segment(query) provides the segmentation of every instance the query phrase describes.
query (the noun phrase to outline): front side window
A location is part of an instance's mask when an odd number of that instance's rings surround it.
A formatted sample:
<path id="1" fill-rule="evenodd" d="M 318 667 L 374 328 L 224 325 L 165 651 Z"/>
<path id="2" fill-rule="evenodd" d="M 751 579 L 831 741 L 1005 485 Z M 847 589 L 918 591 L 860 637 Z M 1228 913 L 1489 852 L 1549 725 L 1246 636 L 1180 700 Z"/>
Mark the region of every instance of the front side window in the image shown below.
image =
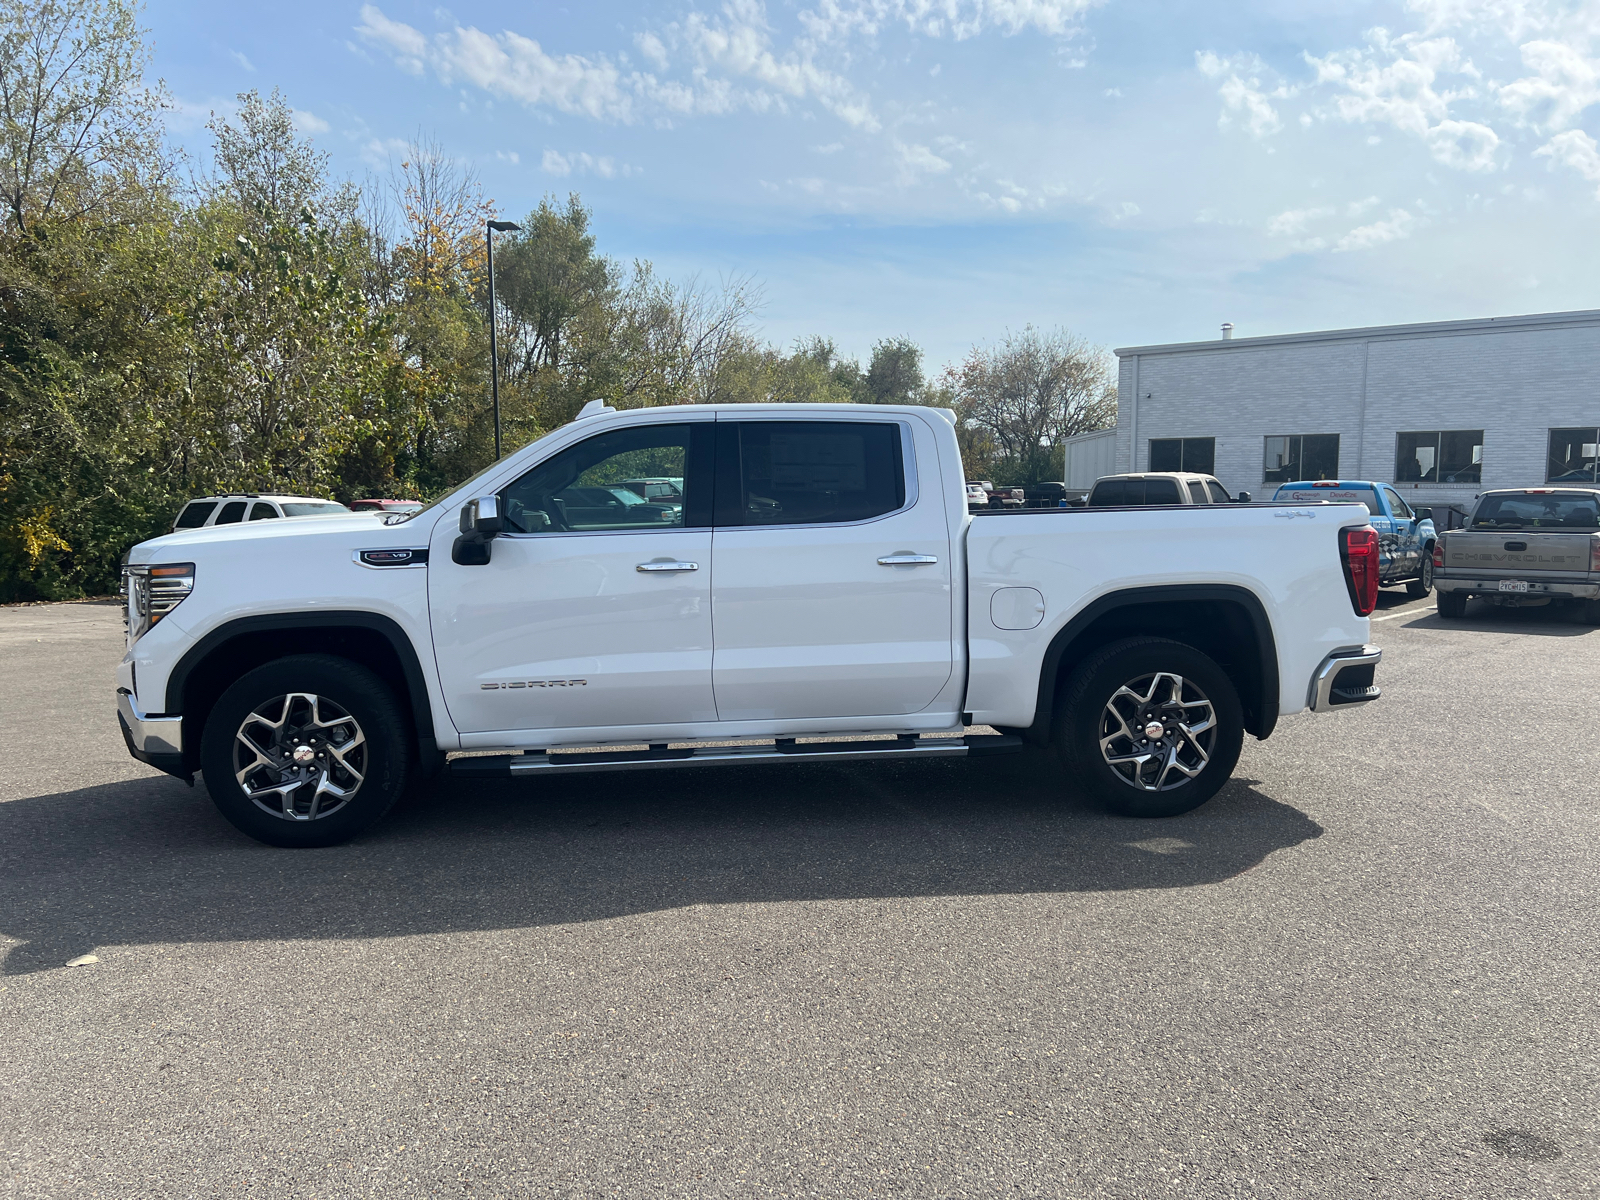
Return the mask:
<path id="1" fill-rule="evenodd" d="M 1553 483 L 1595 482 L 1597 460 L 1600 456 L 1600 431 L 1595 428 L 1550 429 L 1546 482 Z"/>
<path id="2" fill-rule="evenodd" d="M 1403 432 L 1397 435 L 1395 482 L 1466 483 L 1481 482 L 1483 430 Z"/>
<path id="3" fill-rule="evenodd" d="M 1273 436 L 1265 438 L 1264 482 L 1275 483 L 1336 479 L 1338 475 L 1339 434 Z"/>
<path id="4" fill-rule="evenodd" d="M 1415 519 L 1413 512 L 1403 499 L 1391 488 L 1384 488 L 1384 494 L 1395 517 L 1407 520 Z"/>
<path id="5" fill-rule="evenodd" d="M 1149 470 L 1153 472 L 1186 472 L 1200 474 L 1210 474 L 1214 473 L 1215 438 L 1193 438 L 1151 439 L 1149 443 Z"/>
<path id="6" fill-rule="evenodd" d="M 560 452 L 517 479 L 502 493 L 502 511 L 507 530 L 513 533 L 545 533 L 643 531 L 707 524 L 697 511 L 695 488 L 706 486 L 689 467 L 694 442 L 702 442 L 709 451 L 710 422 L 674 422 L 670 424 L 634 426 L 598 434 Z M 649 499 L 629 483 L 649 474 L 684 478 L 684 497 L 670 502 Z"/>
<path id="7" fill-rule="evenodd" d="M 1224 504 L 1232 502 L 1231 498 L 1219 483 L 1207 481 L 1205 485 L 1210 493 L 1212 502 L 1219 504 Z"/>
<path id="8" fill-rule="evenodd" d="M 741 422 L 737 427 L 737 473 L 730 504 L 718 492 L 719 524 L 768 525 L 839 523 L 867 520 L 902 508 L 907 500 L 899 423 L 809 421 L 805 422 Z"/>

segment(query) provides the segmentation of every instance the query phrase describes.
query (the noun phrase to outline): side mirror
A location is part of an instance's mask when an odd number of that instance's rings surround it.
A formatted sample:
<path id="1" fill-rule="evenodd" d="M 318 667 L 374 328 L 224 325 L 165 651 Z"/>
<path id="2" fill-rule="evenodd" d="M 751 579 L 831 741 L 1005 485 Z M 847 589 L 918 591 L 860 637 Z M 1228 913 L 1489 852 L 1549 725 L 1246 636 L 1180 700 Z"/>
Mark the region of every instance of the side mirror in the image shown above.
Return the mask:
<path id="1" fill-rule="evenodd" d="M 459 565 L 487 565 L 490 561 L 490 541 L 504 529 L 497 496 L 484 496 L 468 502 L 460 511 L 459 526 L 461 535 L 452 546 L 452 560 Z"/>
<path id="2" fill-rule="evenodd" d="M 1247 504 L 1252 503 L 1252 497 L 1250 493 L 1246 491 L 1240 491 L 1237 496 L 1236 503 Z"/>

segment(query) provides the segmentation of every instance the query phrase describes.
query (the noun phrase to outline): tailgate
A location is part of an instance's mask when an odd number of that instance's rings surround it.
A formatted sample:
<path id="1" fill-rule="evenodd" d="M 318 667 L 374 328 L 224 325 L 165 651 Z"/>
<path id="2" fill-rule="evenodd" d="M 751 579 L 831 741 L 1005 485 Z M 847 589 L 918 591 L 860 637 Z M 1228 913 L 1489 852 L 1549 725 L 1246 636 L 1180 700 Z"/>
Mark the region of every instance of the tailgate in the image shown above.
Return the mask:
<path id="1" fill-rule="evenodd" d="M 1445 539 L 1445 569 L 1487 578 L 1506 577 L 1524 578 L 1584 576 L 1588 574 L 1591 551 L 1591 535 L 1583 533 L 1490 532 L 1451 531 Z"/>

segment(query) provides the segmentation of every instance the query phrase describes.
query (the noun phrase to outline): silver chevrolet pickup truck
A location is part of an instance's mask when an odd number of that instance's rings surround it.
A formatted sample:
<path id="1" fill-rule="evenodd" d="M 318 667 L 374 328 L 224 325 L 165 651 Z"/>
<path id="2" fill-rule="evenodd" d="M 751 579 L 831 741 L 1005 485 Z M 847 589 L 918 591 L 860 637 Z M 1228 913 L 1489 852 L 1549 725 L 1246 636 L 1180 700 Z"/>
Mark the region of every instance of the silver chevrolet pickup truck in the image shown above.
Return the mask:
<path id="1" fill-rule="evenodd" d="M 1565 605 L 1587 623 L 1600 624 L 1600 488 L 1547 487 L 1494 490 L 1481 494 L 1465 527 L 1441 534 L 1434 547 L 1434 585 L 1440 618 L 1462 618 L 1469 598 L 1476 595 L 1493 604 L 1507 606 Z"/>

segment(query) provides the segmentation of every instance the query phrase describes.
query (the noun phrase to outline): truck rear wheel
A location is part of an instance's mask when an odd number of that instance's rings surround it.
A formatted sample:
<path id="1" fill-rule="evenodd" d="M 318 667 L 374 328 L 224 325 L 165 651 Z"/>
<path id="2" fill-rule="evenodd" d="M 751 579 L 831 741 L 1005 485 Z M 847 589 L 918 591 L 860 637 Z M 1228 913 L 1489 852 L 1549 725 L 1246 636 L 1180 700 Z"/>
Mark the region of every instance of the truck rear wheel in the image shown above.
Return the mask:
<path id="1" fill-rule="evenodd" d="M 1056 712 L 1054 738 L 1057 752 L 1072 781 L 1080 785 L 1113 812 L 1134 817 L 1167 817 L 1190 811 L 1211 798 L 1229 778 L 1240 754 L 1243 736 L 1242 708 L 1231 680 L 1212 659 L 1194 647 L 1168 639 L 1138 638 L 1112 643 L 1080 664 L 1066 683 Z"/>
<path id="2" fill-rule="evenodd" d="M 1436 593 L 1436 606 L 1439 617 L 1443 619 L 1458 619 L 1464 617 L 1468 598 L 1467 594 L 1462 592 L 1445 592 L 1441 591 Z"/>
<path id="3" fill-rule="evenodd" d="M 348 660 L 329 655 L 301 655 L 276 660 L 248 672 L 222 694 L 207 717 L 201 745 L 201 767 L 206 786 L 216 806 L 235 827 L 259 841 L 283 847 L 318 847 L 343 842 L 386 815 L 404 789 L 409 756 L 405 720 L 391 692 L 374 673 Z"/>

